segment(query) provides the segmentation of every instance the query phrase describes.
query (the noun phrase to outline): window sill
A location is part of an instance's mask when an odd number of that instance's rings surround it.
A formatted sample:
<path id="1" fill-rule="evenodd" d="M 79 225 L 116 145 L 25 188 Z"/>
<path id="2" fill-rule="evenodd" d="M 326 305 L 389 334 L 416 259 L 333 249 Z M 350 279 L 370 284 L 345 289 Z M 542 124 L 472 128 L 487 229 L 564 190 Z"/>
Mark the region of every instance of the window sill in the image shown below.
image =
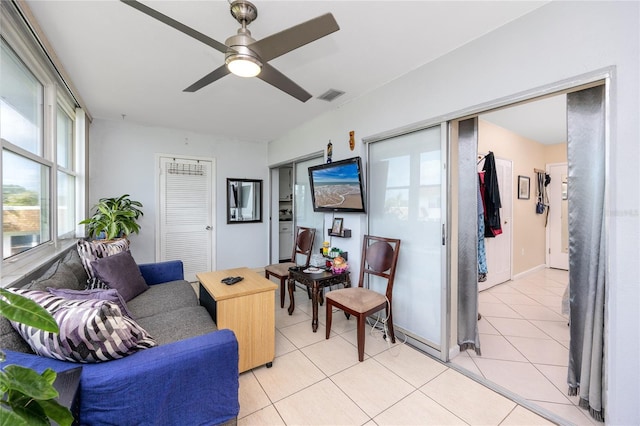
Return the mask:
<path id="1" fill-rule="evenodd" d="M 76 239 L 61 240 L 57 246 L 52 243 L 46 246 L 40 248 L 26 256 L 14 261 L 4 261 L 2 265 L 2 276 L 0 280 L 0 287 L 4 288 L 8 287 L 24 278 L 34 271 L 50 262 L 72 246 L 76 244 Z"/>

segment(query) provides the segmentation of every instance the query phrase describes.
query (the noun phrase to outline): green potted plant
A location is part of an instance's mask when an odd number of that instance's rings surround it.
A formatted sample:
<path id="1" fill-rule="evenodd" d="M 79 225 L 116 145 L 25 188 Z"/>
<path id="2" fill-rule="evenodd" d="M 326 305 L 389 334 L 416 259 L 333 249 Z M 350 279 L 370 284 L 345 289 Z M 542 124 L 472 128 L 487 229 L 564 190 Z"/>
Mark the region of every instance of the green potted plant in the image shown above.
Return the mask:
<path id="1" fill-rule="evenodd" d="M 102 238 L 102 233 L 105 239 L 110 240 L 121 237 L 125 237 L 133 232 L 138 233 L 140 228 L 137 221 L 143 214 L 141 208 L 144 206 L 138 201 L 131 200 L 128 193 L 116 198 L 101 198 L 94 207 L 95 213 L 91 217 L 79 222 L 83 225 L 87 225 L 86 229 L 88 237 Z"/>
<path id="2" fill-rule="evenodd" d="M 72 425 L 73 417 L 70 411 L 55 400 L 59 395 L 53 384 L 57 375 L 52 369 L 46 369 L 41 375 L 31 369 L 11 364 L 5 366 L 0 372 L 0 389 L 2 396 L 0 403 L 0 416 L 2 424 L 21 425 L 50 425 L 50 419 L 61 425 Z M 57 333 L 59 329 L 57 323 L 47 311 L 36 303 L 29 299 L 0 288 L 0 314 L 10 320 L 36 327 L 43 330 Z M 0 349 L 0 360 L 5 361 L 5 353 Z"/>

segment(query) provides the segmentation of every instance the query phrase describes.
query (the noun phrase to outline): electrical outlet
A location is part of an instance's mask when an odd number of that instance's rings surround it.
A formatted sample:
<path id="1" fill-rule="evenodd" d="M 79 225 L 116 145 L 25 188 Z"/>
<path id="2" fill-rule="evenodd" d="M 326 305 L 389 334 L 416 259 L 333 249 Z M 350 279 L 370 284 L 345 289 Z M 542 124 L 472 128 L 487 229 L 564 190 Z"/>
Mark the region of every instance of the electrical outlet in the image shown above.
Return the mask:
<path id="1" fill-rule="evenodd" d="M 521 253 L 522 256 L 526 255 L 525 254 L 525 250 L 526 249 L 522 248 Z"/>

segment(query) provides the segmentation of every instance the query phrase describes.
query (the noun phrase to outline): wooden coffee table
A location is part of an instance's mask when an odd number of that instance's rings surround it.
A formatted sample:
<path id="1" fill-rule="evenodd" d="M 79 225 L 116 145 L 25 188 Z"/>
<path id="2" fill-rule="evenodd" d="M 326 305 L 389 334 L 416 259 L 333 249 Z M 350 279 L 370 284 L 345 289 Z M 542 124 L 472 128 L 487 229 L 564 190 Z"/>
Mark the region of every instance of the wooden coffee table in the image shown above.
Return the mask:
<path id="1" fill-rule="evenodd" d="M 275 356 L 275 290 L 278 285 L 247 268 L 239 268 L 195 274 L 200 283 L 199 297 L 201 305 L 205 307 L 220 329 L 231 329 L 235 334 L 238 341 L 239 351 L 239 372 L 243 372 L 261 365 L 271 367 Z M 245 279 L 233 285 L 222 284 L 221 279 L 230 276 L 241 276 Z"/>
<path id="2" fill-rule="evenodd" d="M 330 271 L 321 270 L 316 273 L 306 273 L 301 270 L 290 270 L 288 284 L 288 290 L 290 301 L 290 305 L 288 309 L 289 316 L 293 314 L 295 307 L 295 302 L 293 293 L 296 281 L 305 285 L 311 290 L 312 302 L 312 330 L 316 333 L 318 326 L 318 306 L 321 301 L 320 289 L 331 285 L 342 284 L 346 288 L 351 286 L 349 272 L 347 271 L 339 274 L 335 274 Z"/>

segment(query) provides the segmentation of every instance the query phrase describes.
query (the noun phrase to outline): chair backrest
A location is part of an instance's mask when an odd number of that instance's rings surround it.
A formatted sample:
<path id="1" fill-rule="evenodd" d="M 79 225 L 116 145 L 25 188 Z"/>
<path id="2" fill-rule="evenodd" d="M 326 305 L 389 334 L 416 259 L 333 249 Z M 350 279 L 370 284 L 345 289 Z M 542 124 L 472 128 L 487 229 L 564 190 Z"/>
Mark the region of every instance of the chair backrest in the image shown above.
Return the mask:
<path id="1" fill-rule="evenodd" d="M 297 263 L 297 255 L 300 254 L 307 257 L 303 266 L 308 267 L 310 262 L 316 232 L 316 228 L 312 228 L 297 226 L 295 234 L 296 236 L 292 254 L 291 262 Z"/>
<path id="2" fill-rule="evenodd" d="M 391 300 L 391 297 L 395 275 L 401 240 L 389 238 L 365 235 L 363 242 L 362 256 L 359 281 L 359 287 L 363 286 L 365 276 L 372 275 L 381 277 L 387 280 L 386 297 Z"/>

